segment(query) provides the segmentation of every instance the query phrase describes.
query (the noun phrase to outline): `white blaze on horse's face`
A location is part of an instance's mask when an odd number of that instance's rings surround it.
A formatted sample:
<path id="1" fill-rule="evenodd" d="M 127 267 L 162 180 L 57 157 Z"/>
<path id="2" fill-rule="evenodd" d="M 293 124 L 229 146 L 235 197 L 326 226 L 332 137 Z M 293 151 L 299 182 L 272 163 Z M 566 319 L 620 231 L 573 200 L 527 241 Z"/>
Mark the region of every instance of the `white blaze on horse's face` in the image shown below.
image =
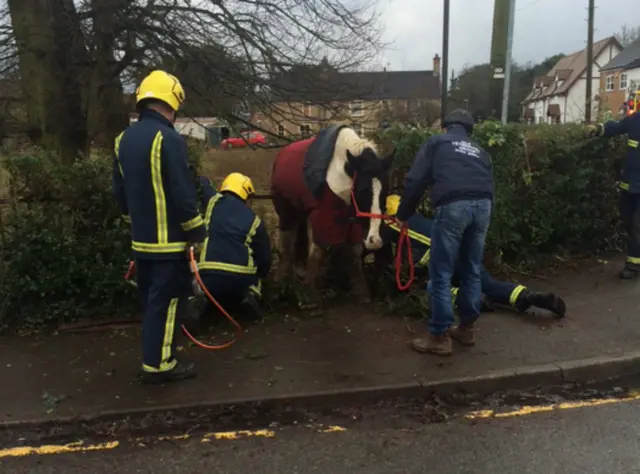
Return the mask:
<path id="1" fill-rule="evenodd" d="M 370 221 L 367 235 L 364 241 L 364 245 L 367 250 L 377 250 L 382 247 L 383 243 L 380 233 L 382 220 L 378 218 L 371 218 Z M 372 182 L 372 198 L 371 213 L 373 214 L 382 215 L 382 210 L 380 204 L 380 197 L 382 190 L 382 185 L 379 179 L 373 177 Z"/>

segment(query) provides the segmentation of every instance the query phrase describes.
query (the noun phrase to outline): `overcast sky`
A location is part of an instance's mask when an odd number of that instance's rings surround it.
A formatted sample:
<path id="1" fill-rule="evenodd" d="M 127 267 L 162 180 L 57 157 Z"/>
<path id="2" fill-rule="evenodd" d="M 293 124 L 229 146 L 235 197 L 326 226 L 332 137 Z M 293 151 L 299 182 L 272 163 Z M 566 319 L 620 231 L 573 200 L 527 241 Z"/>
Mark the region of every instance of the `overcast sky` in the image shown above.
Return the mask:
<path id="1" fill-rule="evenodd" d="M 514 40 L 514 60 L 520 63 L 540 61 L 546 57 L 559 53 L 571 53 L 586 47 L 588 0 L 516 0 Z M 384 54 L 385 65 L 393 70 L 407 70 L 432 69 L 432 58 L 436 52 L 442 54 L 442 32 L 443 0 L 380 0 L 386 41 L 393 42 L 389 51 Z M 458 72 L 466 65 L 489 62 L 494 0 L 451 0 L 449 57 L 450 67 Z M 598 41 L 619 31 L 622 25 L 626 23 L 632 26 L 640 25 L 638 10 L 640 0 L 596 0 L 594 41 Z"/>

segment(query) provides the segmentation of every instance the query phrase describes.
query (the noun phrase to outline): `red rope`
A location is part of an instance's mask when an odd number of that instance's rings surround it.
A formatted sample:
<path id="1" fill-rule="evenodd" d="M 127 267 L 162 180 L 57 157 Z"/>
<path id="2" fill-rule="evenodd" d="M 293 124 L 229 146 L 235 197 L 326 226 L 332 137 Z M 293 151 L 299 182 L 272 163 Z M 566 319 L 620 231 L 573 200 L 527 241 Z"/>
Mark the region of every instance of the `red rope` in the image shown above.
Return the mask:
<path id="1" fill-rule="evenodd" d="M 400 229 L 395 258 L 395 269 L 396 283 L 398 290 L 405 291 L 409 289 L 415 280 L 415 267 L 412 256 L 412 251 L 408 227 L 406 221 Z M 351 191 L 351 199 L 356 213 L 356 217 L 362 217 L 372 219 L 380 219 L 389 223 L 399 223 L 396 217 L 383 214 L 368 213 L 360 211 L 356 201 L 354 189 L 355 185 L 356 175 L 354 172 L 353 181 L 353 185 Z M 407 261 L 409 268 L 409 278 L 406 283 L 402 283 L 402 260 L 403 248 L 406 244 L 406 249 Z"/>

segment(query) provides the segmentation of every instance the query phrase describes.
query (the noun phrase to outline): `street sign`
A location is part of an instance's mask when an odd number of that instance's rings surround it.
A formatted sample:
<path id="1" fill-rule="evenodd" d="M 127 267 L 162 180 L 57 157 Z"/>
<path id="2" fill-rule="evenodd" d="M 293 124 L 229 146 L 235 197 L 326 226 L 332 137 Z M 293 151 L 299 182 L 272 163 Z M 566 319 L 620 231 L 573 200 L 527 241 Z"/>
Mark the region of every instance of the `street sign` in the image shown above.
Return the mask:
<path id="1" fill-rule="evenodd" d="M 496 67 L 495 69 L 494 67 L 493 78 L 496 79 L 504 79 L 505 75 L 504 70 L 502 67 Z"/>

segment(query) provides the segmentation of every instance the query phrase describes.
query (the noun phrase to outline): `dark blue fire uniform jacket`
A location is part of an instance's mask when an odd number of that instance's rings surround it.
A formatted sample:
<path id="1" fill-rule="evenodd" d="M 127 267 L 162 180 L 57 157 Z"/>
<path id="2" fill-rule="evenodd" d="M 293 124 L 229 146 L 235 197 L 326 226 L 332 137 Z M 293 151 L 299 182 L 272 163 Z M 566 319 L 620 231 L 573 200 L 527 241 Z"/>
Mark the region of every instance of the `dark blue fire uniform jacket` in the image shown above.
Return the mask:
<path id="1" fill-rule="evenodd" d="M 610 137 L 624 134 L 628 135 L 626 159 L 620 174 L 618 185 L 621 191 L 620 196 L 620 214 L 627 231 L 627 256 L 625 268 L 636 274 L 640 271 L 640 113 L 636 112 L 618 121 L 610 121 L 600 126 L 600 134 L 606 137 Z"/>
<path id="2" fill-rule="evenodd" d="M 132 247 L 135 258 L 152 259 L 182 259 L 188 242 L 201 242 L 206 234 L 204 222 L 197 209 L 197 201 L 193 179 L 188 166 L 186 143 L 170 122 L 157 112 L 148 109 L 141 113 L 139 121 L 127 128 L 116 140 L 113 173 L 113 185 L 115 196 L 126 219 L 130 219 L 131 227 Z"/>
<path id="3" fill-rule="evenodd" d="M 260 296 L 260 281 L 269 273 L 271 266 L 271 246 L 269 236 L 264 223 L 240 198 L 231 193 L 217 193 L 205 178 L 201 178 L 206 214 L 207 235 L 200 256 L 198 267 L 205 284 L 214 297 L 240 299 L 245 296 L 247 291 L 253 292 L 255 296 Z"/>

